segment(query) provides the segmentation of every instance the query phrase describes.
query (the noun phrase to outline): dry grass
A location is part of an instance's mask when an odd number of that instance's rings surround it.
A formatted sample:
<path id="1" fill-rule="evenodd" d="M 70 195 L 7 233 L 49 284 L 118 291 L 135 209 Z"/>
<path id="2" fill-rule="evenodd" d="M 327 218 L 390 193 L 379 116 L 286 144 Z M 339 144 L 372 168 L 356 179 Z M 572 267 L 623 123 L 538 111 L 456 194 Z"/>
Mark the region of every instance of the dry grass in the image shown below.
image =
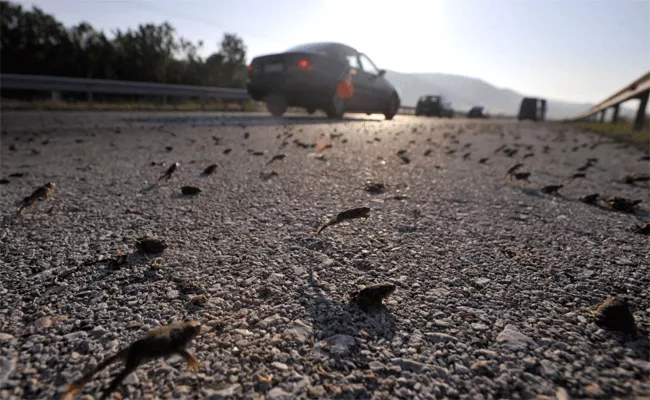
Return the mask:
<path id="1" fill-rule="evenodd" d="M 616 124 L 608 123 L 582 122 L 576 123 L 578 127 L 606 137 L 629 143 L 643 150 L 647 150 L 650 145 L 650 127 L 647 123 L 642 130 L 637 131 L 633 130 L 633 123 L 625 121 Z"/>

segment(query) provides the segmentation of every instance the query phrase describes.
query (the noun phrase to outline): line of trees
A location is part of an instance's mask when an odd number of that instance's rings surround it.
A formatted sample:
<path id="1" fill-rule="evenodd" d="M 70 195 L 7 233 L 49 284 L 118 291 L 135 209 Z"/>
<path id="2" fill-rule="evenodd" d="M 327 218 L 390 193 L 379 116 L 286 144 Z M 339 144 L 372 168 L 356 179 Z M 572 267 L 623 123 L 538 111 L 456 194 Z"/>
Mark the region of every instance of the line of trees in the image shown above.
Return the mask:
<path id="1" fill-rule="evenodd" d="M 170 24 L 141 24 L 137 29 L 117 30 L 109 37 L 86 22 L 67 28 L 53 16 L 45 13 L 37 7 L 27 10 L 20 5 L 0 0 L 0 73 L 11 73 L 138 81 L 177 84 L 204 85 L 239 88 L 244 87 L 246 78 L 246 48 L 241 38 L 233 34 L 225 34 L 220 44 L 220 50 L 204 59 L 197 54 L 204 43 L 195 44 L 179 36 Z"/>

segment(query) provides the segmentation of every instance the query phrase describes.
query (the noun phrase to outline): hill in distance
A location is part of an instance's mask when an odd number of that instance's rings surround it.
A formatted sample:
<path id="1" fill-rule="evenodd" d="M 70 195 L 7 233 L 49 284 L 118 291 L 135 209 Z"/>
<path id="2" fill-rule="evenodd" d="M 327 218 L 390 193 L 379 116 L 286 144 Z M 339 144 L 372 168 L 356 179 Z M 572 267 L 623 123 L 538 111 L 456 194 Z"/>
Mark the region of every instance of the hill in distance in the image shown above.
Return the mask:
<path id="1" fill-rule="evenodd" d="M 455 111 L 465 113 L 474 106 L 484 106 L 491 115 L 501 114 L 511 116 L 518 114 L 521 99 L 526 96 L 510 89 L 499 88 L 479 79 L 457 75 L 441 73 L 403 73 L 387 70 L 386 79 L 401 90 L 402 104 L 406 106 L 415 106 L 419 97 L 427 94 L 443 96 L 452 103 L 452 107 Z M 589 103 L 578 103 L 546 98 L 547 102 L 547 119 L 559 119 L 576 116 L 594 105 Z M 626 110 L 621 116 L 625 116 L 631 112 Z"/>

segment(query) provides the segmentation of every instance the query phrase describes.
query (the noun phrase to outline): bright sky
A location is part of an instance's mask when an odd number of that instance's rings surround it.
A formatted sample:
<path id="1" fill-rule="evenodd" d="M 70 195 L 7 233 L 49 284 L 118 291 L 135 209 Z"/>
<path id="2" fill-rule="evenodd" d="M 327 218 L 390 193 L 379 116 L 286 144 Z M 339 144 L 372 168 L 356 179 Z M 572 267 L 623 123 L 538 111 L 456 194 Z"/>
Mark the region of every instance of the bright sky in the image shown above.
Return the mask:
<path id="1" fill-rule="evenodd" d="M 297 44 L 319 41 L 339 41 L 367 54 L 379 67 L 402 72 L 442 72 L 479 78 L 497 86 L 549 98 L 591 102 L 602 100 L 650 69 L 650 0 L 418 0 L 383 1 L 351 0 L 155 0 L 95 1 L 71 0 L 19 0 L 24 5 L 35 4 L 68 26 L 86 21 L 109 34 L 115 28 L 124 29 L 148 22 L 161 23 L 168 20 L 181 36 L 194 42 L 204 40 L 203 56 L 216 50 L 224 32 L 235 33 L 244 39 L 250 60 L 252 56 L 282 51 Z"/>

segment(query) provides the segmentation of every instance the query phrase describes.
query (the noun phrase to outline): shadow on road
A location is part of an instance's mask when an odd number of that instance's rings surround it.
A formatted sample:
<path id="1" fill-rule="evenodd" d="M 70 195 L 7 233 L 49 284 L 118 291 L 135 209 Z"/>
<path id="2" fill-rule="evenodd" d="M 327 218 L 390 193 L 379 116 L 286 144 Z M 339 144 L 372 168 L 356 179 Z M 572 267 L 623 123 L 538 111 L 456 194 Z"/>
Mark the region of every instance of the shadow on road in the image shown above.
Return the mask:
<path id="1" fill-rule="evenodd" d="M 636 353 L 638 359 L 642 360 L 646 360 L 650 359 L 650 339 L 647 334 L 639 334 L 636 340 L 625 342 L 626 347 L 627 347 Z"/>
<path id="2" fill-rule="evenodd" d="M 154 183 L 140 190 L 139 193 L 147 193 L 152 191 L 158 188 L 160 186 L 156 183 Z"/>
<path id="3" fill-rule="evenodd" d="M 366 336 L 377 338 L 381 337 L 390 340 L 394 337 L 396 330 L 395 318 L 387 307 L 375 312 L 366 313 L 359 309 L 355 304 L 335 299 L 329 291 L 312 286 L 313 291 L 305 306 L 310 315 L 316 342 L 338 334 L 359 337 L 362 330 Z"/>
<path id="4" fill-rule="evenodd" d="M 239 126 L 243 125 L 248 126 L 276 126 L 300 124 L 310 125 L 340 123 L 363 122 L 384 122 L 384 117 L 377 115 L 368 116 L 362 115 L 353 115 L 338 119 L 332 119 L 322 116 L 296 115 L 290 115 L 280 118 L 276 118 L 268 115 L 252 114 L 243 114 L 225 114 L 213 116 L 150 116 L 130 118 L 124 118 L 124 122 L 137 123 L 144 123 L 174 125 L 199 126 Z"/>
<path id="5" fill-rule="evenodd" d="M 573 199 L 565 196 L 561 194 L 545 194 L 535 188 L 525 187 L 520 189 L 522 193 L 531 196 L 539 198 L 545 198 L 552 199 L 556 201 L 574 202 L 578 202 L 583 203 L 578 199 Z M 637 208 L 632 212 L 625 213 L 625 212 L 615 210 L 602 204 L 591 204 L 592 207 L 596 207 L 606 212 L 624 214 L 631 215 L 642 221 L 646 219 L 650 218 L 650 212 L 647 210 L 641 208 Z"/>

